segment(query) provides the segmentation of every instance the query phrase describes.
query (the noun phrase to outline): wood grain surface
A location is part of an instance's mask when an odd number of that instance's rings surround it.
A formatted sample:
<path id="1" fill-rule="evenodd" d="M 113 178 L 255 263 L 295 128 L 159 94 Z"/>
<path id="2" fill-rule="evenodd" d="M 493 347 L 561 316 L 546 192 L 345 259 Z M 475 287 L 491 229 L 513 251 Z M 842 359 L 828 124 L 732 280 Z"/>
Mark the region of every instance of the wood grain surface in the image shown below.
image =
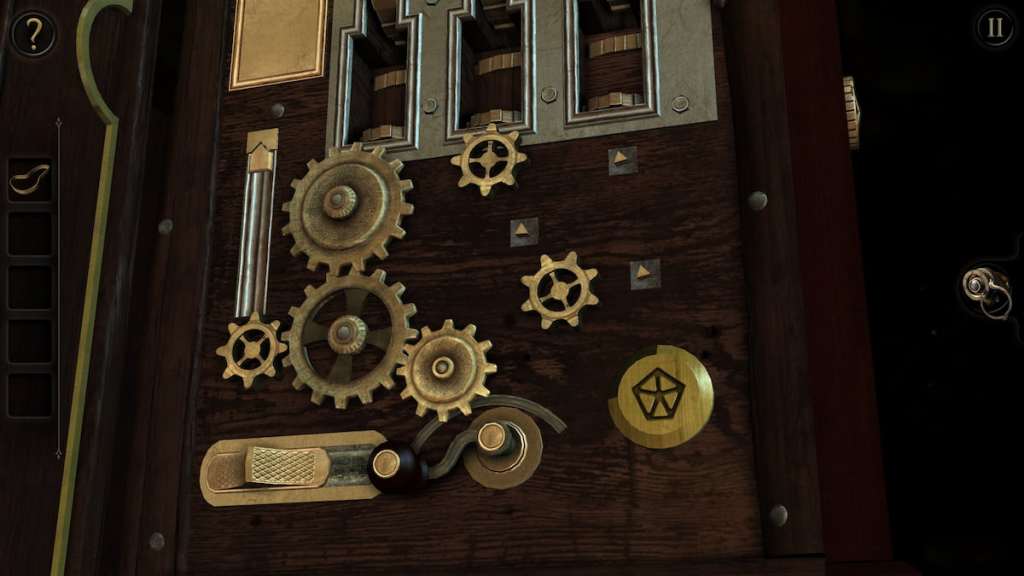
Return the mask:
<path id="1" fill-rule="evenodd" d="M 293 373 L 246 393 L 239 383 L 220 380 L 224 362 L 213 351 L 224 342 L 233 307 L 247 132 L 270 127 L 281 128 L 276 205 L 290 199 L 289 181 L 304 175 L 307 160 L 324 156 L 327 81 L 317 80 L 224 95 L 205 316 L 202 328 L 186 526 L 190 527 L 177 569 L 196 573 L 301 574 L 342 567 L 348 570 L 431 570 L 593 566 L 604 563 L 670 566 L 686 561 L 762 555 L 748 384 L 749 354 L 729 88 L 716 15 L 716 58 L 720 120 L 715 123 L 529 147 L 530 162 L 519 174 L 519 190 L 499 189 L 488 200 L 457 186 L 459 174 L 444 158 L 408 163 L 403 174 L 417 185 L 408 197 L 417 211 L 403 223 L 409 236 L 391 245 L 392 257 L 377 266 L 408 287 L 404 300 L 419 307 L 412 325 L 437 327 L 447 318 L 478 325 L 478 337 L 494 341 L 490 357 L 500 371 L 488 381 L 492 392 L 525 396 L 550 407 L 567 421 L 570 429 L 560 437 L 546 430 L 544 462 L 529 483 L 508 492 L 491 492 L 472 482 L 461 468 L 415 495 L 358 502 L 213 509 L 200 498 L 197 467 L 207 448 L 218 439 L 376 428 L 393 440 L 410 440 L 422 424 L 411 401 L 401 401 L 397 392 L 379 391 L 375 403 L 342 411 L 315 405 L 289 385 Z M 716 408 L 706 429 L 689 444 L 659 453 L 631 445 L 612 425 L 605 403 L 616 391 L 615 375 L 635 351 L 653 344 L 673 344 L 692 351 L 707 365 L 716 389 Z M 518 277 L 536 271 L 541 253 L 558 258 L 577 250 L 584 265 L 601 271 L 593 287 L 602 305 L 584 311 L 580 330 L 562 324 L 543 332 L 537 316 L 518 311 L 527 294 Z M 301 303 L 303 286 L 321 283 L 324 274 L 306 271 L 304 260 L 289 256 L 290 238 L 275 234 L 272 246 L 269 315 L 288 322 L 288 308 Z M 630 292 L 629 261 L 662 258 L 662 290 Z M 607 149 L 636 144 L 641 172 L 632 176 L 608 177 Z M 540 246 L 509 249 L 509 219 L 539 216 Z M 272 121 L 268 111 L 275 101 L 286 105 L 285 118 Z M 427 455 L 436 459 L 445 439 L 437 438 Z M 281 229 L 288 215 L 276 210 L 274 228 Z"/>

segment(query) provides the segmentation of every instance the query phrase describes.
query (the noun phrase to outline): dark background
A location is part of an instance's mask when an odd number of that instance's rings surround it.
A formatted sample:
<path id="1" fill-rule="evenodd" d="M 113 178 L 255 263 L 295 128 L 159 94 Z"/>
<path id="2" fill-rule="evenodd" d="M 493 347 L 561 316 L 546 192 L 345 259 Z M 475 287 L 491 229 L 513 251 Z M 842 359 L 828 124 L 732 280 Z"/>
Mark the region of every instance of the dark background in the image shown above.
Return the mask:
<path id="1" fill-rule="evenodd" d="M 1021 178 L 1024 87 L 1021 40 L 1005 52 L 995 53 L 979 48 L 972 31 L 973 18 L 986 2 L 839 0 L 845 74 L 854 75 L 863 112 L 862 149 L 853 153 L 895 558 L 912 562 L 929 574 L 988 574 L 1008 565 L 1019 509 L 1020 479 L 1018 467 L 1024 352 L 1013 325 L 976 318 L 964 305 L 958 293 L 961 272 L 975 261 L 1012 256 L 1024 225 Z M 1003 2 L 1018 15 L 1018 36 L 1024 6 L 1019 2 Z"/>

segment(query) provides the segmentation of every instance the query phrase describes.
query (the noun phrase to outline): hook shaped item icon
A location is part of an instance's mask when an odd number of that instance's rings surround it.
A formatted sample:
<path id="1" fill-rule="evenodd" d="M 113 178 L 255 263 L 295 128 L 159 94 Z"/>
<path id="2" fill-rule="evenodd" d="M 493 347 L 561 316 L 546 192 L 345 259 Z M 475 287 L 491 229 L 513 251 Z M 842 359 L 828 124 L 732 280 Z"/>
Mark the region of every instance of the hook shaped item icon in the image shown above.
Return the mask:
<path id="1" fill-rule="evenodd" d="M 9 180 L 9 187 L 16 193 L 22 196 L 27 196 L 32 194 L 38 190 L 45 177 L 49 174 L 51 167 L 49 163 L 42 163 L 32 168 L 26 173 L 12 176 Z"/>

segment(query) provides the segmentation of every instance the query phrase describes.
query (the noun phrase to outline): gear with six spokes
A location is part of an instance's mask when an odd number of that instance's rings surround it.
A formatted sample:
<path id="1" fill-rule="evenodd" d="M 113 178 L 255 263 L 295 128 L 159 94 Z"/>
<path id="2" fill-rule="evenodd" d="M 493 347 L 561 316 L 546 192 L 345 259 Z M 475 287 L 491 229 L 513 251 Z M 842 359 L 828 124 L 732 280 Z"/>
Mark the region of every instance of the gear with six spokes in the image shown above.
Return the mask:
<path id="1" fill-rule="evenodd" d="M 311 401 L 320 405 L 326 396 L 332 397 L 336 408 L 345 409 L 349 398 L 358 397 L 364 405 L 373 401 L 373 391 L 382 386 L 390 390 L 396 385 L 391 375 L 403 355 L 404 342 L 417 337 L 418 331 L 410 327 L 409 320 L 416 312 L 416 305 L 403 303 L 401 297 L 406 288 L 399 282 L 389 286 L 385 282 L 385 271 L 378 270 L 368 277 L 352 270 L 344 276 L 327 278 L 324 284 L 316 288 L 309 286 L 305 289 L 306 299 L 300 307 L 294 307 L 289 311 L 293 320 L 291 329 L 282 336 L 289 343 L 289 354 L 284 363 L 297 373 L 292 385 L 298 390 L 308 387 L 312 390 Z M 384 306 L 388 319 L 389 326 L 372 329 L 362 315 L 367 298 L 370 294 Z M 383 357 L 369 372 L 353 378 L 353 357 L 364 352 L 368 345 L 383 351 Z M 309 347 L 326 342 L 334 359 L 328 374 L 322 374 L 310 359 Z M 316 317 L 335 298 L 344 298 L 345 311 L 325 323 Z"/>
<path id="2" fill-rule="evenodd" d="M 462 175 L 458 185 L 461 188 L 474 184 L 478 186 L 482 196 L 488 196 L 495 185 L 502 183 L 512 187 L 516 185 L 515 173 L 519 164 L 527 161 L 527 156 L 517 150 L 519 134 L 516 130 L 505 134 L 499 132 L 496 124 L 490 123 L 484 132 L 464 135 L 465 148 L 463 152 L 451 158 L 451 163 L 461 169 Z"/>
<path id="3" fill-rule="evenodd" d="M 358 141 L 348 149 L 331 148 L 323 161 L 312 160 L 307 164 L 308 172 L 302 179 L 293 181 L 294 197 L 282 206 L 291 218 L 282 231 L 292 236 L 295 243 L 291 250 L 293 256 L 304 254 L 308 257 L 308 268 L 315 271 L 322 263 L 328 267 L 331 275 L 339 275 L 347 265 L 361 272 L 371 255 L 383 260 L 389 255 L 386 246 L 391 238 L 404 238 L 405 230 L 401 228 L 402 217 L 413 214 L 413 206 L 405 201 L 405 193 L 413 189 L 412 181 L 399 179 L 403 164 L 400 160 L 386 161 L 384 147 L 377 147 L 368 153 Z"/>
<path id="4" fill-rule="evenodd" d="M 435 410 L 439 421 L 446 422 L 450 412 L 457 409 L 467 416 L 471 413 L 471 401 L 478 396 L 488 396 L 490 392 L 485 385 L 487 376 L 497 371 L 497 366 L 488 362 L 486 356 L 492 345 L 490 341 L 476 341 L 476 326 L 472 324 L 461 330 L 456 329 L 451 319 L 445 321 L 441 330 L 433 331 L 428 327 L 422 327 L 420 341 L 405 346 L 405 355 L 401 360 L 397 373 L 405 378 L 406 386 L 401 393 L 402 399 L 412 397 L 418 403 L 417 416 L 424 416 L 428 410 Z"/>
<path id="5" fill-rule="evenodd" d="M 599 275 L 597 269 L 584 269 L 579 266 L 577 254 L 570 251 L 563 261 L 554 261 L 547 255 L 540 256 L 541 268 L 533 276 L 522 276 L 521 281 L 529 290 L 529 297 L 521 306 L 523 312 L 536 311 L 541 315 L 541 327 L 547 329 L 557 320 L 564 320 L 571 326 L 578 326 L 580 322 L 579 314 L 585 306 L 598 304 L 599 300 L 591 289 L 591 281 Z M 569 281 L 562 279 L 566 273 L 572 275 L 573 279 Z M 542 283 L 548 287 L 543 296 L 540 292 Z M 551 308 L 552 300 L 558 308 Z"/>
<path id="6" fill-rule="evenodd" d="M 237 375 L 241 378 L 245 389 L 250 389 L 256 379 L 261 376 L 274 377 L 276 374 L 275 359 L 288 350 L 288 345 L 279 341 L 277 336 L 280 322 L 275 320 L 268 324 L 262 321 L 259 313 L 254 311 L 247 322 L 240 326 L 234 322 L 228 325 L 229 337 L 227 343 L 216 350 L 216 354 L 223 357 L 227 364 L 223 374 L 225 380 Z"/>

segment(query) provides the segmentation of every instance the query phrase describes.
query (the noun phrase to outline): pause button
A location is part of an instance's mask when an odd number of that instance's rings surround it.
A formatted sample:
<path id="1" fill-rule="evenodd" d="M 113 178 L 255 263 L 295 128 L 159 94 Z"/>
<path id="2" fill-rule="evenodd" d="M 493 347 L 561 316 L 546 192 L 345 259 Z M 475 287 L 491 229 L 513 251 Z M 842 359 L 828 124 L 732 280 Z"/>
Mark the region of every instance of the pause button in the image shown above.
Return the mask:
<path id="1" fill-rule="evenodd" d="M 975 35 L 980 44 L 987 49 L 996 50 L 1003 50 L 1009 48 L 1016 39 L 1016 18 L 1013 12 L 1003 6 L 991 6 L 981 11 L 975 19 Z"/>

